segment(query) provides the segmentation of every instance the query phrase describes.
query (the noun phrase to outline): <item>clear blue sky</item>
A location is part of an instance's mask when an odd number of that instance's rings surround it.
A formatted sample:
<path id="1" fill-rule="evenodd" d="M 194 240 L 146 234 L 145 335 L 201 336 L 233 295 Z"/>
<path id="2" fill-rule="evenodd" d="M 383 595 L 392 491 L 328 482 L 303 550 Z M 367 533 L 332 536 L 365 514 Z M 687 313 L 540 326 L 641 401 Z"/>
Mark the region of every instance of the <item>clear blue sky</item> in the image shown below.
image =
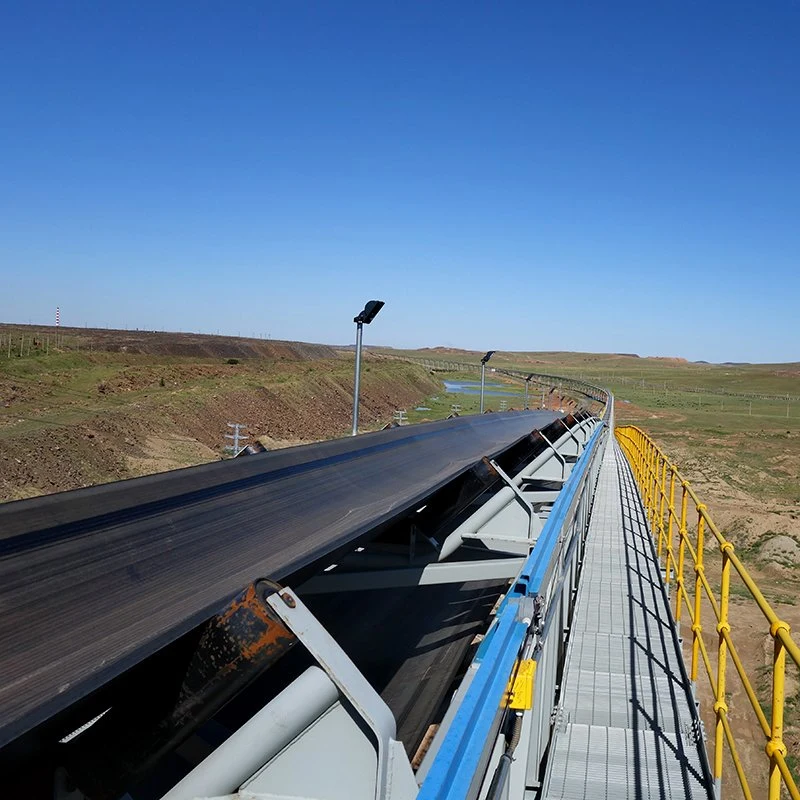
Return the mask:
<path id="1" fill-rule="evenodd" d="M 0 321 L 49 323 L 58 304 L 65 324 L 206 331 L 345 344 L 353 337 L 352 317 L 367 298 L 382 298 L 388 305 L 367 331 L 366 342 L 402 346 L 619 351 L 713 360 L 800 360 L 800 1 L 755 2 L 368 2 L 264 2 L 4 3 L 0 15 Z"/>

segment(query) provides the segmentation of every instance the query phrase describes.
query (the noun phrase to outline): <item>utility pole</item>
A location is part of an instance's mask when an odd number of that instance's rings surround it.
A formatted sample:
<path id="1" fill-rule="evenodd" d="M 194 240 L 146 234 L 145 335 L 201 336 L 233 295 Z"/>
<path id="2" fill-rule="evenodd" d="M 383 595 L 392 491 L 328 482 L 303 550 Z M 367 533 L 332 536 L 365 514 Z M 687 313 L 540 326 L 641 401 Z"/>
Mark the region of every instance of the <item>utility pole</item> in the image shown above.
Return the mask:
<path id="1" fill-rule="evenodd" d="M 356 341 L 354 387 L 353 413 L 352 424 L 352 435 L 356 436 L 358 432 L 359 414 L 359 402 L 363 324 L 370 324 L 375 317 L 384 305 L 384 301 L 376 300 L 372 300 L 367 302 L 364 309 L 353 320 L 356 325 Z"/>
<path id="2" fill-rule="evenodd" d="M 249 438 L 249 437 L 240 431 L 248 426 L 240 423 L 229 423 L 226 424 L 233 429 L 233 434 L 225 434 L 224 438 L 233 440 L 233 445 L 226 445 L 224 448 L 226 452 L 232 452 L 232 456 L 234 457 L 238 454 L 240 441 Z"/>
<path id="3" fill-rule="evenodd" d="M 352 428 L 351 435 L 356 436 L 358 432 L 359 418 L 360 380 L 361 372 L 362 339 L 363 335 L 363 323 L 356 318 L 356 339 L 355 362 L 354 385 L 354 400 L 352 420 Z"/>
<path id="4" fill-rule="evenodd" d="M 480 413 L 483 414 L 485 409 L 484 399 L 485 387 L 485 374 L 486 364 L 496 351 L 490 349 L 481 360 L 481 377 L 480 400 Z"/>

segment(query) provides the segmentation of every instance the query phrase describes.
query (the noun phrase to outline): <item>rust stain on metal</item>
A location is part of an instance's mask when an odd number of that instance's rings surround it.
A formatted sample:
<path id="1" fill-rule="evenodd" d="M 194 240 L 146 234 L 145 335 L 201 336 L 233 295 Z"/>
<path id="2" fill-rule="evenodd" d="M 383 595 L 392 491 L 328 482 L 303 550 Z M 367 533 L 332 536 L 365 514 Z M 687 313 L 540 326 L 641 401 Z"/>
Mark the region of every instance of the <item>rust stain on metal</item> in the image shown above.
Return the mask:
<path id="1" fill-rule="evenodd" d="M 248 660 L 259 659 L 268 659 L 273 655 L 284 651 L 295 642 L 295 637 L 279 618 L 272 612 L 263 599 L 260 585 L 256 583 L 249 586 L 229 607 L 219 618 L 219 625 L 228 640 L 239 651 L 227 668 L 235 668 L 236 663 L 241 657 Z"/>
<path id="2" fill-rule="evenodd" d="M 268 658 L 273 651 L 277 654 L 284 651 L 294 643 L 295 636 L 281 623 L 274 621 L 266 629 L 259 631 L 251 631 L 251 638 L 244 638 L 241 642 L 241 656 L 246 659 L 255 659 L 261 657 Z"/>
<path id="3" fill-rule="evenodd" d="M 484 456 L 481 460 L 482 465 L 484 466 L 488 474 L 494 477 L 498 477 L 498 473 L 495 468 L 491 463 L 491 461 L 488 457 Z"/>
<path id="4" fill-rule="evenodd" d="M 259 595 L 257 588 L 258 584 L 254 583 L 247 587 L 245 591 L 234 599 L 230 604 L 218 617 L 218 622 L 223 626 L 231 619 L 242 613 L 244 609 L 254 614 L 265 623 L 269 624 L 272 620 L 269 614 L 268 609 Z"/>
<path id="5" fill-rule="evenodd" d="M 296 603 L 294 599 L 288 592 L 283 592 L 280 596 L 286 605 L 290 608 L 296 608 Z"/>
<path id="6" fill-rule="evenodd" d="M 422 762 L 439 728 L 439 724 L 431 724 L 428 728 L 411 762 L 412 769 L 417 770 Z"/>

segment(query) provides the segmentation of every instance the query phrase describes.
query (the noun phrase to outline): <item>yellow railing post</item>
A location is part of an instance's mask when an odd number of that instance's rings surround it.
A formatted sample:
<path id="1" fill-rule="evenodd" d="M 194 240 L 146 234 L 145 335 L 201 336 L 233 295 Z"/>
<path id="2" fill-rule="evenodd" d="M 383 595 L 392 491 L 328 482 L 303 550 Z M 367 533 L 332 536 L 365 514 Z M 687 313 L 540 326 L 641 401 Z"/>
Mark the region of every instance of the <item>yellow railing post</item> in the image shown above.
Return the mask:
<path id="1" fill-rule="evenodd" d="M 660 563 L 664 549 L 664 521 L 663 517 L 666 493 L 666 476 L 667 466 L 666 459 L 662 459 L 658 469 L 659 491 L 657 499 L 657 518 L 658 538 L 657 555 Z"/>
<path id="2" fill-rule="evenodd" d="M 702 578 L 704 570 L 703 561 L 704 537 L 704 513 L 707 507 L 703 504 L 697 504 L 698 517 L 695 572 L 694 619 L 691 630 L 693 634 L 691 667 L 690 678 L 694 684 L 697 680 L 699 653 L 699 639 L 702 633 L 701 614 L 702 598 L 701 594 L 702 586 Z"/>
<path id="3" fill-rule="evenodd" d="M 771 729 L 770 738 L 766 745 L 765 750 L 770 760 L 768 800 L 780 800 L 781 792 L 781 775 L 776 757 L 776 752 L 784 756 L 788 753 L 783 738 L 783 721 L 784 713 L 786 650 L 777 633 L 782 629 L 789 633 L 789 625 L 781 620 L 777 620 L 770 625 L 770 632 L 774 639 L 771 721 Z"/>
<path id="4" fill-rule="evenodd" d="M 636 464 L 637 480 L 640 486 L 642 485 L 643 467 L 643 457 L 644 459 L 642 443 L 641 439 L 634 439 L 634 444 L 636 448 Z"/>
<path id="5" fill-rule="evenodd" d="M 684 575 L 685 544 L 687 536 L 687 529 L 686 524 L 687 518 L 688 484 L 684 479 L 681 483 L 682 488 L 681 509 L 681 516 L 679 526 L 679 546 L 678 569 L 677 579 L 678 589 L 676 597 L 676 622 L 680 624 L 682 612 L 682 596 L 686 594 L 685 588 Z"/>
<path id="6" fill-rule="evenodd" d="M 654 535 L 658 535 L 658 531 L 660 527 L 658 524 L 658 512 L 660 495 L 661 483 L 660 479 L 662 470 L 662 460 L 660 454 L 656 448 L 654 458 L 654 471 L 653 475 L 654 487 L 652 501 L 652 514 L 651 529 Z"/>
<path id="7" fill-rule="evenodd" d="M 726 542 L 721 546 L 722 558 L 722 567 L 720 597 L 720 607 L 719 621 L 717 627 L 718 637 L 718 650 L 716 700 L 714 706 L 715 720 L 714 778 L 718 797 L 720 796 L 723 765 L 724 733 L 724 717 L 728 711 L 726 700 L 726 676 L 727 646 L 725 634 L 730 632 L 730 625 L 728 620 L 730 585 L 730 555 L 734 548 L 730 542 Z"/>
<path id="8" fill-rule="evenodd" d="M 651 532 L 655 533 L 655 514 L 657 503 L 658 475 L 658 452 L 653 445 L 650 466 L 650 486 L 651 486 L 649 498 L 649 523 Z"/>
<path id="9" fill-rule="evenodd" d="M 672 574 L 673 560 L 673 551 L 672 542 L 673 522 L 675 518 L 674 498 L 675 492 L 675 485 L 677 469 L 674 465 L 670 465 L 670 472 L 669 493 L 667 513 L 666 557 L 665 581 L 668 592 L 670 586 Z"/>

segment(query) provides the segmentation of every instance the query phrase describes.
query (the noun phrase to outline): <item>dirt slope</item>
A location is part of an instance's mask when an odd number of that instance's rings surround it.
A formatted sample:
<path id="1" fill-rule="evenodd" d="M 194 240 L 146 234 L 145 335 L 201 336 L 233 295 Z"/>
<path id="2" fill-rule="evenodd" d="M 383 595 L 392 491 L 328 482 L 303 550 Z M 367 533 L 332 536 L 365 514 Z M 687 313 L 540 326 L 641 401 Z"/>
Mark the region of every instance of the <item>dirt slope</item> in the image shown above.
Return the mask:
<path id="1" fill-rule="evenodd" d="M 150 334 L 143 337 L 145 352 L 81 350 L 0 359 L 0 501 L 17 499 L 206 462 L 222 457 L 229 422 L 242 422 L 250 439 L 259 438 L 270 448 L 346 435 L 351 425 L 354 357 L 323 346 L 294 343 L 244 342 L 240 351 L 234 342 L 189 343 L 224 354 L 224 358 L 198 358 L 175 355 L 184 346 Z M 440 386 L 420 366 L 366 353 L 362 375 L 361 404 L 362 430 L 388 423 L 395 409 L 413 407 Z M 270 358 L 230 356 L 263 347 L 270 353 Z M 118 336 L 108 341 L 109 346 L 127 347 Z"/>

